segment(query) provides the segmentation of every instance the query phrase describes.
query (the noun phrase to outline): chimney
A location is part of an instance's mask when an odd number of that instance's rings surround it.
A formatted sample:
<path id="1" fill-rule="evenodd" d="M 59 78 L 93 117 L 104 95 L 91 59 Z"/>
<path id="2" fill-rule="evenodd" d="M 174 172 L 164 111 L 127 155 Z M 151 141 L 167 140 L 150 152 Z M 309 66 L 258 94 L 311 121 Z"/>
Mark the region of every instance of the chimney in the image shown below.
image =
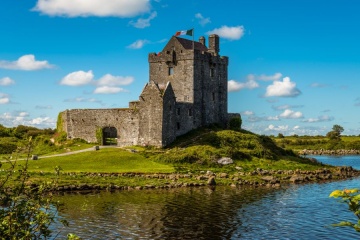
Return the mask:
<path id="1" fill-rule="evenodd" d="M 220 52 L 219 45 L 219 36 L 215 34 L 213 34 L 209 36 L 209 52 L 215 53 L 213 54 L 216 55 Z"/>

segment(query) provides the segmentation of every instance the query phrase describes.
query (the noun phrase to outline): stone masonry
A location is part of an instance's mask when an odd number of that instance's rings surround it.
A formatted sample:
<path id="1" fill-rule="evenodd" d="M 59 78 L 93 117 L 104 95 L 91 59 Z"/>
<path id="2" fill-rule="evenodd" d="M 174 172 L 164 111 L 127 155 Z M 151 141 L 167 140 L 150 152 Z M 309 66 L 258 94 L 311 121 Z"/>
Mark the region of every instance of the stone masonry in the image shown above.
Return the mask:
<path id="1" fill-rule="evenodd" d="M 97 133 L 101 132 L 102 136 L 115 139 L 118 146 L 147 145 L 162 147 L 168 145 L 175 140 L 177 136 L 183 135 L 193 129 L 213 124 L 218 124 L 226 128 L 230 116 L 239 116 L 239 114 L 228 114 L 227 107 L 228 57 L 220 56 L 220 40 L 218 35 L 209 35 L 209 47 L 206 47 L 205 38 L 200 36 L 199 43 L 173 36 L 160 53 L 150 53 L 148 57 L 149 67 L 149 81 L 145 86 L 137 101 L 129 102 L 129 108 L 105 109 L 78 109 L 66 110 L 60 113 L 58 126 L 67 133 L 67 138 L 80 138 L 90 142 L 98 142 Z"/>

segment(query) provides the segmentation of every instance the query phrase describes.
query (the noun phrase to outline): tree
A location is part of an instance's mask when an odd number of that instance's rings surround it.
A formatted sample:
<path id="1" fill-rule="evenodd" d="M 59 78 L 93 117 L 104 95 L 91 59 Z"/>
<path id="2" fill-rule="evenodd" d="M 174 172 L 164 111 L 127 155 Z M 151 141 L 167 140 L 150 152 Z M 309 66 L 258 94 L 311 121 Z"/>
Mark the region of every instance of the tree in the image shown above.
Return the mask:
<path id="1" fill-rule="evenodd" d="M 26 152 L 27 156 L 26 161 L 22 161 L 22 165 L 17 161 L 11 161 L 8 157 L 6 167 L 0 163 L 2 170 L 0 181 L 0 233 L 1 239 L 23 239 L 27 240 L 34 239 L 46 239 L 53 236 L 50 225 L 58 221 L 62 222 L 66 226 L 68 225 L 67 221 L 56 216 L 59 204 L 53 201 L 50 190 L 57 186 L 57 182 L 61 168 L 56 166 L 55 170 L 56 176 L 54 181 L 40 184 L 32 184 L 30 178 L 28 171 L 28 162 L 32 148 L 32 142 L 30 137 L 30 141 L 22 148 L 17 149 Z M 67 239 L 80 239 L 73 235 L 69 235 Z"/>
<path id="2" fill-rule="evenodd" d="M 278 133 L 278 136 L 276 137 L 280 138 L 284 138 L 284 135 L 282 133 Z"/>
<path id="3" fill-rule="evenodd" d="M 331 140 L 335 140 L 337 141 L 341 140 L 341 134 L 344 130 L 344 128 L 342 126 L 338 125 L 333 125 L 332 131 L 328 132 L 326 136 Z"/>
<path id="4" fill-rule="evenodd" d="M 338 227 L 351 227 L 357 231 L 358 232 L 360 232 L 360 194 L 358 194 L 359 190 L 357 189 L 346 189 L 344 190 L 336 190 L 331 193 L 329 197 L 340 198 L 341 198 L 342 202 L 347 204 L 349 208 L 349 210 L 353 212 L 357 218 L 359 220 L 355 223 L 347 221 L 343 221 L 337 224 L 333 224 L 333 226 Z"/>

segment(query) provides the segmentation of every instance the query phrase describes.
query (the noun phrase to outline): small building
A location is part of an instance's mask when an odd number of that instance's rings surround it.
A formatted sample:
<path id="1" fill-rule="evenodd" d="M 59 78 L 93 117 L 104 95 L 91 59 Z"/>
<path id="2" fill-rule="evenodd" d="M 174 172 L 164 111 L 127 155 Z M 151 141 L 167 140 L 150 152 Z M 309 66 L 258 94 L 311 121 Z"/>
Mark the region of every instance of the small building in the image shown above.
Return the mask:
<path id="1" fill-rule="evenodd" d="M 149 70 L 149 81 L 144 87 L 137 101 L 130 102 L 128 108 L 101 109 L 76 109 L 66 110 L 60 113 L 58 126 L 67 133 L 67 138 L 80 138 L 90 142 L 98 142 L 99 138 L 105 139 L 112 138 L 117 146 L 147 145 L 163 147 L 173 142 L 177 137 L 197 128 L 214 124 L 218 124 L 226 128 L 229 116 L 227 109 L 228 103 L 227 83 L 228 79 L 228 57 L 220 55 L 220 37 L 214 34 L 209 36 L 209 43 L 207 48 L 204 37 L 200 37 L 199 42 L 173 36 L 160 53 L 152 53 L 148 54 Z"/>

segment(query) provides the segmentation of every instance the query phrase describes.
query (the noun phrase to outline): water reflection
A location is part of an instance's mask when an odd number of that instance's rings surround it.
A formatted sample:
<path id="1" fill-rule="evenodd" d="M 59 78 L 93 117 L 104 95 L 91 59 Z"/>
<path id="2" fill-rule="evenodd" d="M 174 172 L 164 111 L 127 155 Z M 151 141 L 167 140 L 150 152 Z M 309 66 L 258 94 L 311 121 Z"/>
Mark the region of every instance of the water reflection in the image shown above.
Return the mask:
<path id="1" fill-rule="evenodd" d="M 185 188 L 165 190 L 136 191 L 111 193 L 107 192 L 92 193 L 84 195 L 76 194 L 68 194 L 58 198 L 65 204 L 59 214 L 70 220 L 71 227 L 64 232 L 62 236 L 69 232 L 76 233 L 85 239 L 229 239 L 243 222 L 238 216 L 239 209 L 246 205 L 261 199 L 267 194 L 274 191 L 273 189 L 252 189 L 248 188 L 240 189 L 235 189 L 227 187 L 217 187 L 214 191 L 209 188 Z"/>

